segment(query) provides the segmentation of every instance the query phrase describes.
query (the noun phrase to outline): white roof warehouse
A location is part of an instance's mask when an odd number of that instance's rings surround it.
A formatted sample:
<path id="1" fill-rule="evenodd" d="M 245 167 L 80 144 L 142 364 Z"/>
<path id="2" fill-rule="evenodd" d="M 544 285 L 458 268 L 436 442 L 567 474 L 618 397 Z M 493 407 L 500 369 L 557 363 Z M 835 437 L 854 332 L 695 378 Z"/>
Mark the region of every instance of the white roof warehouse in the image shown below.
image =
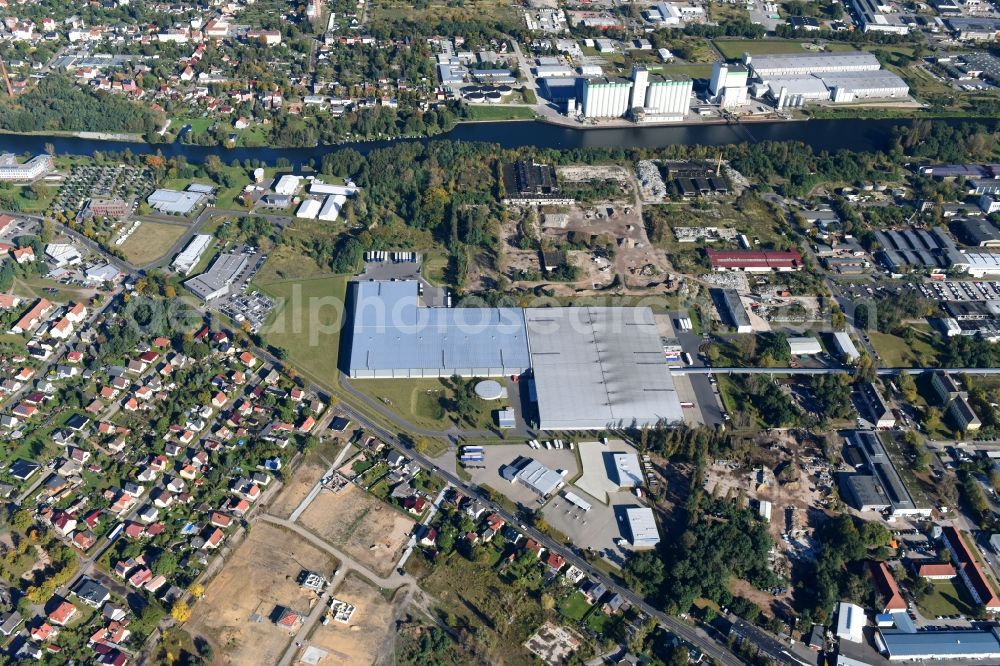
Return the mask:
<path id="1" fill-rule="evenodd" d="M 683 415 L 652 313 L 648 307 L 460 308 L 418 308 L 418 284 L 415 280 L 354 282 L 349 293 L 351 314 L 348 373 L 353 378 L 396 377 L 496 376 L 521 374 L 530 368 L 535 385 L 541 430 L 587 430 L 681 422 Z"/>

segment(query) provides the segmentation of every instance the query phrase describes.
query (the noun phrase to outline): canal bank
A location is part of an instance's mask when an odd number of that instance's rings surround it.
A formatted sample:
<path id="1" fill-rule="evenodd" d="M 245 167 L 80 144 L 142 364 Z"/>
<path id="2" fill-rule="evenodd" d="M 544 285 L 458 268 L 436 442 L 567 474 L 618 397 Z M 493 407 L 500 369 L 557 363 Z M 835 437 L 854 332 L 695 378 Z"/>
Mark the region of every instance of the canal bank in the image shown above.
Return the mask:
<path id="1" fill-rule="evenodd" d="M 183 157 L 194 164 L 202 162 L 210 155 L 217 155 L 224 161 L 262 160 L 270 165 L 283 158 L 294 166 L 321 159 L 323 155 L 349 147 L 363 154 L 398 143 L 445 141 L 494 143 L 509 149 L 531 146 L 550 149 L 610 148 L 614 149 L 659 148 L 671 145 L 697 145 L 720 146 L 761 141 L 794 141 L 806 143 L 815 150 L 834 152 L 839 150 L 870 151 L 884 150 L 889 147 L 895 129 L 909 126 L 913 121 L 909 119 L 837 119 L 794 122 L 785 121 L 749 123 L 578 129 L 554 125 L 540 121 L 461 123 L 450 131 L 430 138 L 414 138 L 348 143 L 338 145 L 294 148 L 230 148 L 190 145 L 181 143 L 155 144 L 109 141 L 78 136 L 28 135 L 0 134 L 0 151 L 37 154 L 46 150 L 46 145 L 51 144 L 57 154 L 92 155 L 96 152 L 122 152 L 127 150 L 135 154 L 162 153 L 164 157 Z M 993 124 L 989 119 L 941 119 L 930 122 L 952 124 Z"/>

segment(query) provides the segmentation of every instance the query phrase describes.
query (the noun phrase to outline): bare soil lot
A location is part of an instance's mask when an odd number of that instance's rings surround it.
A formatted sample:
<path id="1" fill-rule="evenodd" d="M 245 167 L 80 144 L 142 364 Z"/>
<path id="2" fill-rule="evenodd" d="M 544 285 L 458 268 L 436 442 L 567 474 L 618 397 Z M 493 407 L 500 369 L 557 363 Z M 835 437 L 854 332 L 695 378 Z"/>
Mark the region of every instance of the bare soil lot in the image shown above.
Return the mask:
<path id="1" fill-rule="evenodd" d="M 274 624 L 269 618 L 276 606 L 284 606 L 306 613 L 316 603 L 317 595 L 297 585 L 296 578 L 304 567 L 327 576 L 331 575 L 337 564 L 334 558 L 292 533 L 265 523 L 257 523 L 226 565 L 207 587 L 204 598 L 193 606 L 193 615 L 187 626 L 192 635 L 200 635 L 215 644 L 216 664 L 253 666 L 277 663 L 292 636 L 291 632 Z M 259 615 L 257 623 L 250 618 Z"/>
<path id="2" fill-rule="evenodd" d="M 328 467 L 317 455 L 309 455 L 296 470 L 280 494 L 270 507 L 269 512 L 273 515 L 287 519 L 291 514 L 305 498 L 313 487 L 322 477 Z"/>
<path id="3" fill-rule="evenodd" d="M 335 598 L 354 605 L 355 609 L 349 624 L 331 621 L 325 626 L 318 623 L 308 643 L 328 653 L 318 663 L 322 666 L 345 664 L 359 665 L 372 664 L 376 661 L 382 645 L 394 629 L 392 620 L 394 603 L 385 599 L 378 590 L 359 578 L 349 575 L 333 594 Z"/>
<path id="4" fill-rule="evenodd" d="M 414 521 L 351 483 L 337 494 L 324 489 L 302 515 L 299 522 L 304 526 L 381 575 L 389 575 L 413 529 Z"/>

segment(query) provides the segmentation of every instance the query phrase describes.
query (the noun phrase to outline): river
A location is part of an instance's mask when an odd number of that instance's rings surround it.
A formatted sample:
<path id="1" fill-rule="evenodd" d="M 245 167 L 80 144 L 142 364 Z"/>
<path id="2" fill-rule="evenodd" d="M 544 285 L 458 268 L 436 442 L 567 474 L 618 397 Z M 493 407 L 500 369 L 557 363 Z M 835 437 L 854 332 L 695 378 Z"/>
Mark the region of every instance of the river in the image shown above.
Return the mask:
<path id="1" fill-rule="evenodd" d="M 62 136 L 0 134 L 0 150 L 18 153 L 43 153 L 46 143 L 52 143 L 57 154 L 91 155 L 96 151 L 123 151 L 127 149 L 137 154 L 162 152 L 165 157 L 184 156 L 189 162 L 200 163 L 210 154 L 219 155 L 224 161 L 256 159 L 273 164 L 278 158 L 286 158 L 292 165 L 298 165 L 340 148 L 351 147 L 363 153 L 402 141 L 432 141 L 445 140 L 496 143 L 507 149 L 528 146 L 561 149 L 584 148 L 654 148 L 677 144 L 688 145 L 724 145 L 755 141 L 802 141 L 817 150 L 836 151 L 842 149 L 873 151 L 887 149 L 892 128 L 911 124 L 909 119 L 869 120 L 840 119 L 824 120 L 763 122 L 728 125 L 717 124 L 596 129 L 576 129 L 558 126 L 539 121 L 460 123 L 452 131 L 427 139 L 402 139 L 300 148 L 223 148 L 216 146 L 196 146 L 179 143 L 154 145 Z M 950 124 L 975 120 L 934 120 Z"/>

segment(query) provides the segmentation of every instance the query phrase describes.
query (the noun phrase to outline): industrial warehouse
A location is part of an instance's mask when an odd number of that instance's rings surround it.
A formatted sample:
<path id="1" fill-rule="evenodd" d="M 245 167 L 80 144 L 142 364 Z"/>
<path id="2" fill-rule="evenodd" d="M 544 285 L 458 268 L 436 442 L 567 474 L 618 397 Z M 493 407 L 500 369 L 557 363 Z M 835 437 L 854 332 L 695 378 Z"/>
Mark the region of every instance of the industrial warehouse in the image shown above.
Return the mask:
<path id="1" fill-rule="evenodd" d="M 857 101 L 904 99 L 909 95 L 909 86 L 897 75 L 883 69 L 875 56 L 865 52 L 836 52 L 832 53 L 805 53 L 744 56 L 744 63 L 778 109 L 800 107 L 812 102 L 852 103 Z"/>
<path id="2" fill-rule="evenodd" d="M 537 404 L 540 428 L 550 430 L 585 430 L 681 422 L 681 406 L 650 308 L 634 307 L 474 308 L 421 307 L 417 280 L 352 282 L 348 292 L 349 332 L 347 374 L 353 378 L 408 378 L 462 376 L 516 376 L 531 371 L 532 397 Z"/>

